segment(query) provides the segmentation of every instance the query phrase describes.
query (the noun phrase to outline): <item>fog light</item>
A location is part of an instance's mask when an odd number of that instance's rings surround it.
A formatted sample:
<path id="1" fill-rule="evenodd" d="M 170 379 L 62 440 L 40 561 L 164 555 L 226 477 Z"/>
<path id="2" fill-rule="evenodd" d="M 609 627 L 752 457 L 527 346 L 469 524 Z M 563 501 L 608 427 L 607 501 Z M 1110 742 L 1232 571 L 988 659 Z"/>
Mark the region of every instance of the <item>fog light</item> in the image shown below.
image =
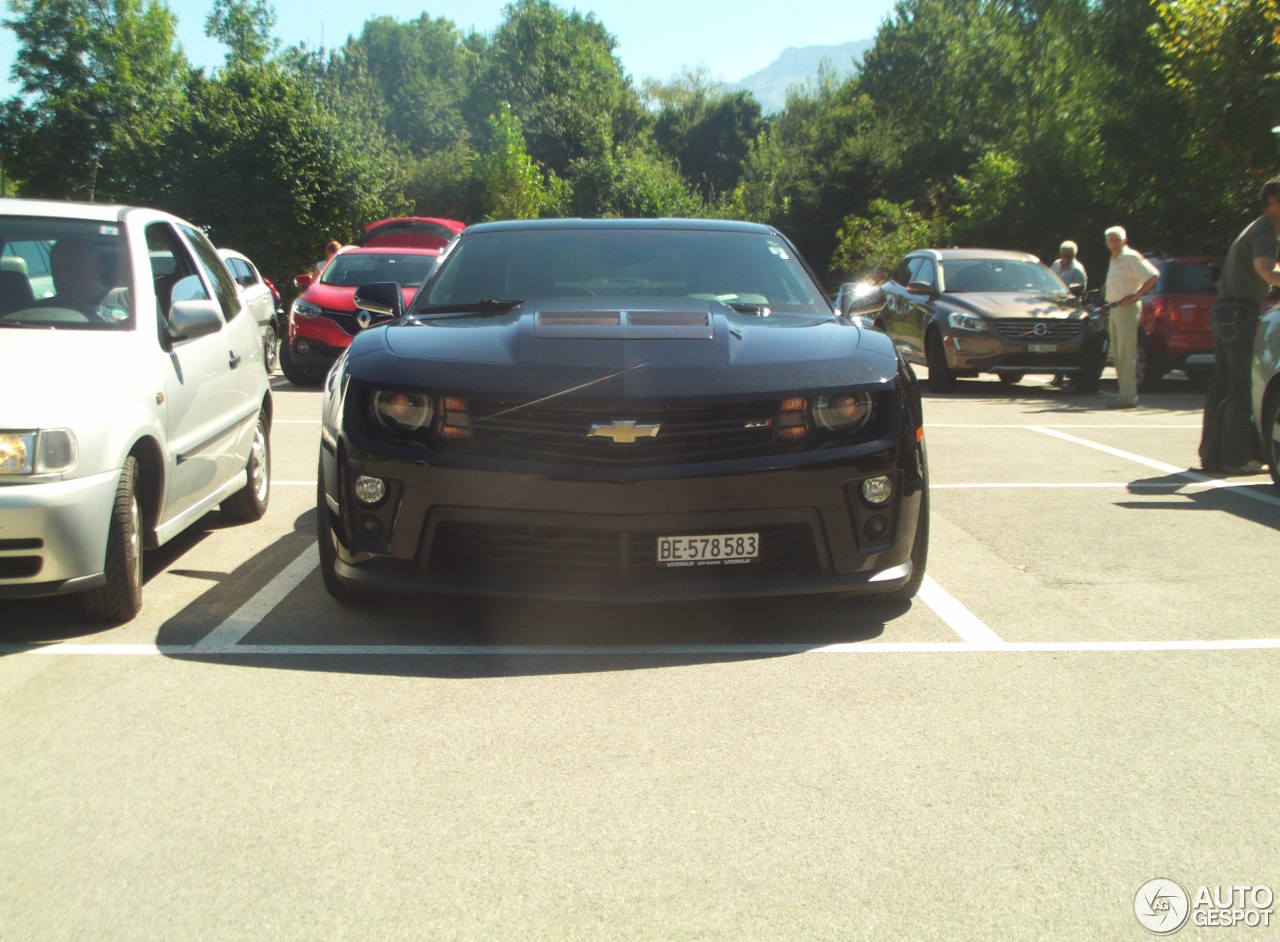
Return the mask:
<path id="1" fill-rule="evenodd" d="M 310 348 L 308 343 L 305 341 L 298 341 L 296 345 L 296 350 L 303 355 L 309 353 Z"/>
<path id="2" fill-rule="evenodd" d="M 383 527 L 382 522 L 376 517 L 369 515 L 365 515 L 360 518 L 358 525 L 359 532 L 361 537 L 372 540 L 376 539 L 382 535 Z"/>
<path id="3" fill-rule="evenodd" d="M 369 505 L 377 504 L 385 497 L 386 487 L 383 480 L 375 477 L 367 476 L 358 476 L 354 485 L 355 496 L 362 502 Z"/>
<path id="4" fill-rule="evenodd" d="M 883 504 L 893 496 L 893 484 L 890 478 L 886 476 L 878 476 L 864 480 L 861 490 L 863 498 L 869 503 L 875 505 Z"/>
<path id="5" fill-rule="evenodd" d="M 865 526 L 865 530 L 869 537 L 876 539 L 881 539 L 887 535 L 890 527 L 890 523 L 887 517 L 881 516 L 876 516 L 868 520 Z"/>

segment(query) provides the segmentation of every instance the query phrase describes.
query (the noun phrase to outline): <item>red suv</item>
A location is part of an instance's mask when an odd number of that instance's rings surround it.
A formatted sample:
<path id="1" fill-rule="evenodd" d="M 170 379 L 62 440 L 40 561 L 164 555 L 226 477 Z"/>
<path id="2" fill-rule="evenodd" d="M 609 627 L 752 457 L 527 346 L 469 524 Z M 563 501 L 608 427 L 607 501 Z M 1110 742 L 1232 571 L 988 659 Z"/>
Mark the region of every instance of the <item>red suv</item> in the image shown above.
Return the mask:
<path id="1" fill-rule="evenodd" d="M 365 228 L 366 235 L 363 243 L 364 247 L 404 247 L 441 249 L 465 228 L 465 224 L 456 220 L 428 217 L 401 217 L 376 221 L 368 224 Z"/>
<path id="2" fill-rule="evenodd" d="M 1210 324 L 1210 313 L 1223 263 L 1223 258 L 1152 258 L 1161 274 L 1155 288 L 1143 301 L 1140 324 L 1136 379 L 1140 389 L 1148 391 L 1156 387 L 1170 370 L 1182 369 L 1196 388 L 1204 388 L 1212 374 L 1214 361 L 1214 340 Z"/>
<path id="3" fill-rule="evenodd" d="M 361 330 L 388 319 L 359 311 L 354 302 L 355 290 L 364 284 L 393 281 L 402 285 L 406 305 L 437 263 L 440 250 L 436 248 L 361 247 L 345 249 L 332 259 L 317 279 L 305 274 L 297 276 L 294 283 L 304 291 L 293 303 L 290 313 L 287 338 L 280 351 L 280 365 L 287 379 L 297 386 L 315 386 L 322 382 L 332 365 Z"/>

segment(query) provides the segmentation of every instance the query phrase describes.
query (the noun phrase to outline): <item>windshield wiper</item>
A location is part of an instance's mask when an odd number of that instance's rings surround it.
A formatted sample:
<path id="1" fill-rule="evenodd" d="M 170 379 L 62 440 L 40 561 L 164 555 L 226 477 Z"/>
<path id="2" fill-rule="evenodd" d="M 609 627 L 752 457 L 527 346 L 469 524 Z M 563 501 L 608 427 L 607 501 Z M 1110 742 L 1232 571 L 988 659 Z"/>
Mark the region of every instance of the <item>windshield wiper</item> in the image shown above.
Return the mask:
<path id="1" fill-rule="evenodd" d="M 446 304 L 431 306 L 415 311 L 407 320 L 417 322 L 463 317 L 484 317 L 501 316 L 523 305 L 523 299 L 487 298 L 473 303 L 456 305 Z"/>

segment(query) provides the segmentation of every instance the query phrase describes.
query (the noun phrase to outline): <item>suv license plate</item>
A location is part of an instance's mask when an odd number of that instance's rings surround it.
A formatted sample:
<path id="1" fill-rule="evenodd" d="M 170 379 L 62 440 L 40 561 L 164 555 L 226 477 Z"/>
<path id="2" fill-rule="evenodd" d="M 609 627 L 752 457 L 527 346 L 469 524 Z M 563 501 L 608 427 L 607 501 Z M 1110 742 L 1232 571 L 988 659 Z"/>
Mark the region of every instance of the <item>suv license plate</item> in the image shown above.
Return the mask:
<path id="1" fill-rule="evenodd" d="M 1039 344 L 1033 343 L 1028 345 L 1028 353 L 1053 353 L 1057 351 L 1057 344 Z"/>
<path id="2" fill-rule="evenodd" d="M 738 533 L 729 534 L 686 536 L 663 536 L 657 538 L 657 561 L 659 566 L 670 568 L 717 565 L 748 564 L 759 557 L 759 533 Z"/>

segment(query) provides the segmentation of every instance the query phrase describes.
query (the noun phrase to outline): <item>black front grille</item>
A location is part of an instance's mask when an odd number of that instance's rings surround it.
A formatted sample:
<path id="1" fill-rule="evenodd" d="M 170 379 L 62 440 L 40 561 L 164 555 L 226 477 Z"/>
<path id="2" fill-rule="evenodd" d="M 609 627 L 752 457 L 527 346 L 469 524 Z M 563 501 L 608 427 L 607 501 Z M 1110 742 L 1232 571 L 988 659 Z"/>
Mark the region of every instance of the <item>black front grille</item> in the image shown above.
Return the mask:
<path id="1" fill-rule="evenodd" d="M 1078 321 L 1065 321 L 1059 320 L 1041 321 L 1019 320 L 999 320 L 996 326 L 999 334 L 1003 339 L 1024 341 L 1032 343 L 1042 342 L 1055 343 L 1072 341 L 1078 338 L 1082 329 L 1082 323 Z M 1036 328 L 1044 328 L 1039 333 Z"/>
<path id="2" fill-rule="evenodd" d="M 712 405 L 637 407 L 622 405 L 583 405 L 553 404 L 521 407 L 515 402 L 472 400 L 470 406 L 474 443 L 468 450 L 472 453 L 508 458 L 606 466 L 638 466 L 723 460 L 792 451 L 798 448 L 793 442 L 777 441 L 780 402 L 776 400 Z M 591 435 L 593 425 L 605 426 L 624 421 L 634 422 L 637 427 L 658 426 L 655 437 L 639 437 L 631 443 L 617 443 L 605 437 Z"/>
<path id="3" fill-rule="evenodd" d="M 42 568 L 43 560 L 41 556 L 17 556 L 13 557 L 0 557 L 0 579 L 30 578 L 38 574 Z"/>
<path id="4" fill-rule="evenodd" d="M 339 325 L 346 334 L 353 336 L 359 334 L 362 330 L 356 319 L 358 312 L 341 312 L 323 309 L 321 315 Z M 373 315 L 370 327 L 391 320 L 390 315 Z"/>
<path id="5" fill-rule="evenodd" d="M 428 570 L 474 575 L 498 574 L 575 577 L 584 579 L 669 573 L 674 577 L 686 572 L 754 572 L 774 575 L 812 573 L 822 571 L 811 528 L 805 523 L 717 528 L 713 530 L 641 531 L 455 522 L 450 520 L 437 526 L 428 561 Z M 661 535 L 690 535 L 748 531 L 760 533 L 760 557 L 753 563 L 728 567 L 693 567 L 668 570 L 656 563 L 657 538 Z"/>

